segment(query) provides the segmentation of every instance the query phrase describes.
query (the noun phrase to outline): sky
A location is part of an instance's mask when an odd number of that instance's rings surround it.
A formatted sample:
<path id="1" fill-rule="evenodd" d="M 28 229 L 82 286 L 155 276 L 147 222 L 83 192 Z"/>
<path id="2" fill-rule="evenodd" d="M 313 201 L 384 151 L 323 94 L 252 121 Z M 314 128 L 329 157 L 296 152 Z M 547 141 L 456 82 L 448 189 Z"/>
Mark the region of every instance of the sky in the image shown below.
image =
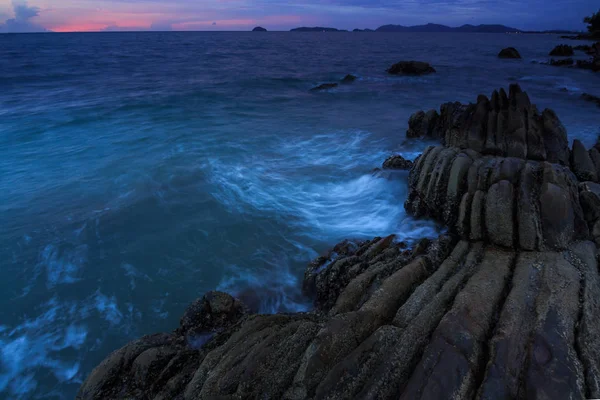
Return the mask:
<path id="1" fill-rule="evenodd" d="M 0 32 L 32 32 L 49 31 L 62 32 L 85 31 L 175 30 L 249 30 L 256 26 L 262 26 L 270 30 L 287 30 L 300 26 L 326 26 L 340 29 L 373 28 L 386 24 L 414 25 L 432 22 L 453 26 L 465 24 L 497 23 L 525 30 L 561 29 L 584 30 L 583 17 L 591 14 L 600 8 L 597 0 L 302 0 L 298 1 L 284 0 L 31 0 L 0 0 Z"/>

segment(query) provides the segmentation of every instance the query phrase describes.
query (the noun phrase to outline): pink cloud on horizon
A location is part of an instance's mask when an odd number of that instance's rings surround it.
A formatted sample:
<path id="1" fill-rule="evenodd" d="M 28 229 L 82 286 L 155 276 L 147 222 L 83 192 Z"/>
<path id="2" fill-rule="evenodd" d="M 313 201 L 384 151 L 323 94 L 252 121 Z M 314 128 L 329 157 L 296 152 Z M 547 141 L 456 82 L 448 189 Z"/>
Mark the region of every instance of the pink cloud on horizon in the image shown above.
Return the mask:
<path id="1" fill-rule="evenodd" d="M 96 12 L 81 16 L 64 22 L 60 21 L 51 21 L 43 24 L 46 28 L 56 32 L 69 32 L 102 31 L 108 29 L 121 30 L 146 30 L 151 29 L 153 25 L 169 26 L 174 30 L 198 30 L 249 29 L 258 25 L 264 25 L 283 26 L 305 22 L 307 18 L 294 15 L 270 16 L 255 19 L 251 18 L 225 19 L 195 19 L 188 16 L 157 14 L 113 13 L 109 12 Z"/>

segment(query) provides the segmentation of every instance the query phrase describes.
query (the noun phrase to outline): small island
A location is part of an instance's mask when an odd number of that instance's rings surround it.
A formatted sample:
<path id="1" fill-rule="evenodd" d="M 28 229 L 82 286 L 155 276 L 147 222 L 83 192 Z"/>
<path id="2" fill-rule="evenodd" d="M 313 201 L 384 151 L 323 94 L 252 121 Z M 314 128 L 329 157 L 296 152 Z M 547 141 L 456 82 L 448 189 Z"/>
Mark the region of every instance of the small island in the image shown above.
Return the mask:
<path id="1" fill-rule="evenodd" d="M 340 30 L 335 28 L 325 27 L 300 27 L 292 29 L 291 28 L 291 32 L 346 32 L 346 30 Z"/>
<path id="2" fill-rule="evenodd" d="M 264 28 L 260 26 L 255 27 L 252 31 L 253 32 L 267 32 L 267 29 Z"/>

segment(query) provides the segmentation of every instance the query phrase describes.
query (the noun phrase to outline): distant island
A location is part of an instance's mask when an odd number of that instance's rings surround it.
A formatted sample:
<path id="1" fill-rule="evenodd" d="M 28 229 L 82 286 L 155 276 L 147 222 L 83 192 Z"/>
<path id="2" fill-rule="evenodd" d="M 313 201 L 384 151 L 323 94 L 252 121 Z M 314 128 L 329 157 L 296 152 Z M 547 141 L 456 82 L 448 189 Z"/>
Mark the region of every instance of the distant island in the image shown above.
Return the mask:
<path id="1" fill-rule="evenodd" d="M 347 30 L 340 30 L 335 28 L 323 27 L 301 27 L 297 28 L 291 29 L 291 32 L 347 32 Z"/>
<path id="2" fill-rule="evenodd" d="M 429 23 L 424 25 L 407 26 L 390 24 L 381 26 L 375 30 L 369 29 L 354 29 L 353 32 L 396 32 L 419 33 L 429 32 L 450 33 L 539 33 L 556 34 L 579 33 L 579 32 L 560 30 L 534 31 L 525 31 L 515 28 L 498 24 L 485 24 L 475 25 L 467 24 L 457 27 L 452 27 L 440 24 Z M 290 30 L 293 32 L 346 32 L 348 31 L 329 27 L 298 27 Z"/>
<path id="3" fill-rule="evenodd" d="M 466 24 L 459 27 L 450 27 L 445 25 L 429 23 L 425 25 L 408 26 L 396 25 L 385 25 L 376 29 L 377 32 L 437 32 L 460 33 L 498 33 L 517 32 L 521 32 L 521 30 L 503 25 L 474 25 Z"/>
<path id="4" fill-rule="evenodd" d="M 256 27 L 251 31 L 256 32 L 267 32 L 267 29 L 266 29 L 262 27 L 258 26 Z"/>

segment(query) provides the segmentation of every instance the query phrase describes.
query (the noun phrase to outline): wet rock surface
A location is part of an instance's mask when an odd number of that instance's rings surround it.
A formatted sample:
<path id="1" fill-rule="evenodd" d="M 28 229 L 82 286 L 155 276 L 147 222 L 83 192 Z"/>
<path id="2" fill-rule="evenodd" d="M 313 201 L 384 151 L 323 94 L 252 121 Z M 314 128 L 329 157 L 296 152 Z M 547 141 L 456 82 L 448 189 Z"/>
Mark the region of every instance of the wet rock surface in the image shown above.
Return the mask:
<path id="1" fill-rule="evenodd" d="M 520 53 L 516 49 L 512 47 L 507 47 L 509 48 L 502 49 L 498 55 L 499 58 L 516 59 L 521 59 L 521 57 Z"/>
<path id="2" fill-rule="evenodd" d="M 480 95 L 476 104 L 449 103 L 442 107 L 432 130 L 422 128 L 425 117 L 412 120 L 415 129 L 439 140 L 441 145 L 428 147 L 411 168 L 406 209 L 411 215 L 431 217 L 446 225 L 448 232 L 433 240 L 425 239 L 409 248 L 393 235 L 366 240 L 345 240 L 306 267 L 303 292 L 314 300 L 314 310 L 306 314 L 254 315 L 240 301 L 224 293 L 211 292 L 190 305 L 175 332 L 144 337 L 114 352 L 92 372 L 80 389 L 78 399 L 467 399 L 575 399 L 600 398 L 600 280 L 597 257 L 600 234 L 600 154 L 595 147 L 588 150 L 577 140 L 569 150 L 565 129 L 551 109 L 539 112 L 517 85 L 493 93 L 490 99 Z"/>
<path id="3" fill-rule="evenodd" d="M 557 45 L 549 54 L 550 56 L 567 57 L 573 56 L 574 55 L 574 51 L 571 45 Z"/>
<path id="4" fill-rule="evenodd" d="M 389 74 L 398 75 L 422 75 L 429 74 L 437 72 L 431 65 L 425 62 L 415 61 L 402 61 L 397 63 L 390 67 L 387 71 Z"/>
<path id="5" fill-rule="evenodd" d="M 384 161 L 383 165 L 383 169 L 388 169 L 407 170 L 411 169 L 413 165 L 412 161 L 404 159 L 401 155 L 393 155 Z"/>

